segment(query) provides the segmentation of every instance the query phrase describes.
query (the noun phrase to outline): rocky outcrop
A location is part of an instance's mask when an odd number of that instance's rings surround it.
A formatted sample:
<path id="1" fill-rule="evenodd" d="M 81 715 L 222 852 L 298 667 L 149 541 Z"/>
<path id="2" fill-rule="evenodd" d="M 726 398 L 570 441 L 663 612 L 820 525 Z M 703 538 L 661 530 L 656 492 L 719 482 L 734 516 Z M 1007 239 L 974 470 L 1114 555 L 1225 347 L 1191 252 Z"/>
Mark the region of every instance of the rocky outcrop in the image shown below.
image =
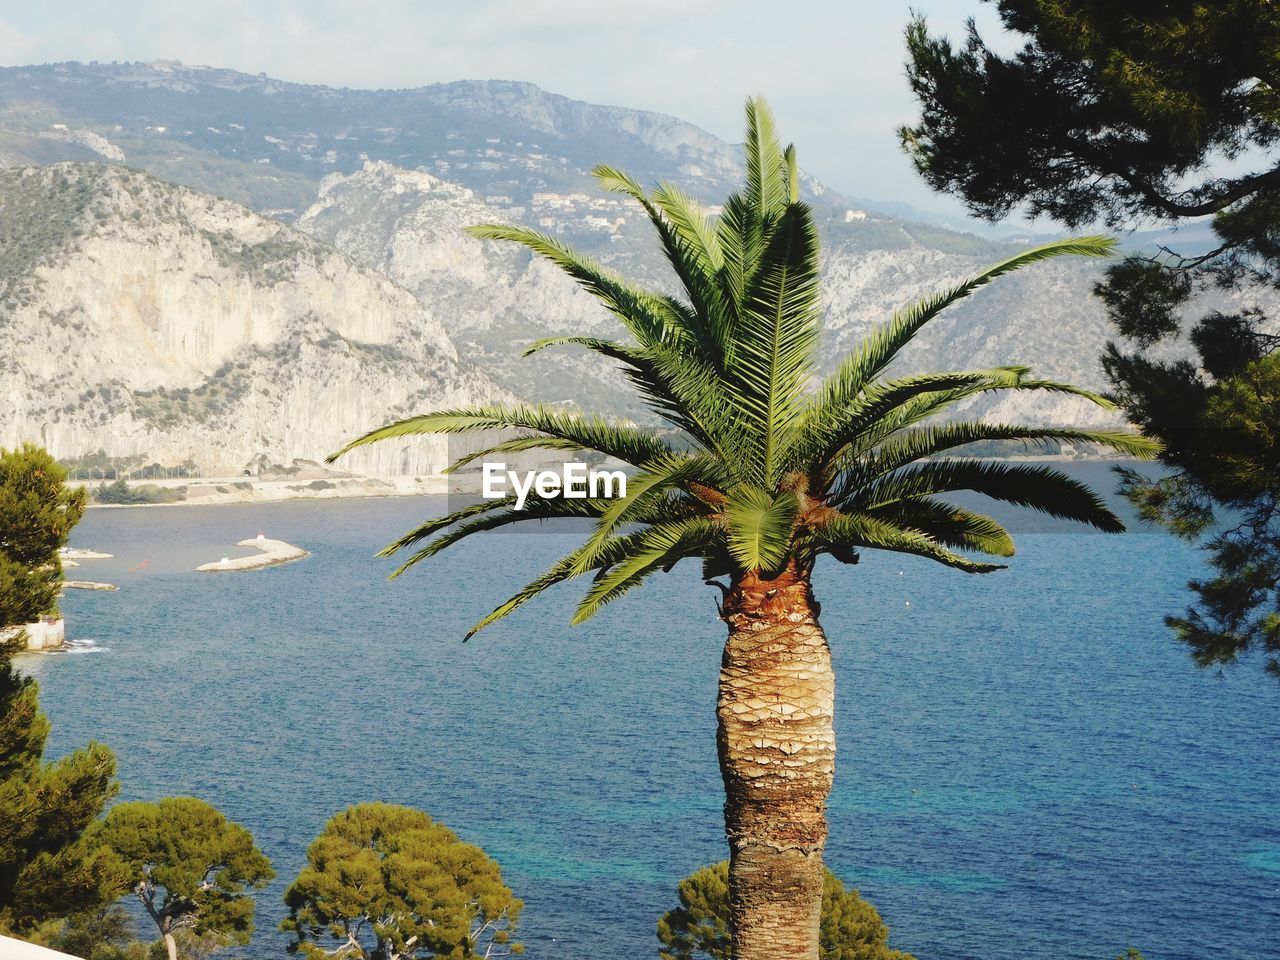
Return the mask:
<path id="1" fill-rule="evenodd" d="M 0 642 L 7 641 L 19 635 L 24 635 L 27 650 L 36 651 L 56 650 L 65 645 L 65 621 L 61 618 L 45 618 L 33 623 L 0 629 Z"/>
<path id="2" fill-rule="evenodd" d="M 502 395 L 482 373 L 462 361 L 442 325 L 410 292 L 374 271 L 292 229 L 239 206 L 116 167 L 63 164 L 0 173 L 4 236 L 0 237 L 0 447 L 33 440 L 68 460 L 102 449 L 112 456 L 139 456 L 165 465 L 192 461 L 201 474 L 237 476 L 249 462 L 288 464 L 295 458 L 318 459 L 370 427 L 417 411 L 485 401 Z M 349 456 L 345 468 L 373 475 L 428 474 L 445 465 L 447 452 L 439 439 L 384 444 Z"/>
<path id="3" fill-rule="evenodd" d="M 478 241 L 465 233 L 466 226 L 489 222 L 518 222 L 525 211 L 488 203 L 471 190 L 420 171 L 407 171 L 385 163 L 368 163 L 360 173 L 349 177 L 335 174 L 322 181 L 318 201 L 298 219 L 299 228 L 372 267 L 414 292 L 446 326 L 461 352 L 513 393 L 548 402 L 573 401 L 585 407 L 635 415 L 643 411 L 630 398 L 622 380 L 613 369 L 594 360 L 585 361 L 580 351 L 548 351 L 525 359 L 522 352 L 540 337 L 568 333 L 612 335 L 617 325 L 596 300 L 568 281 L 557 268 L 511 244 Z M 572 228 L 572 210 L 545 211 L 547 217 Z"/>
<path id="4" fill-rule="evenodd" d="M 627 276 L 670 289 L 672 280 L 639 207 L 601 194 L 560 196 L 536 206 L 492 204 L 472 191 L 421 172 L 406 171 L 385 163 L 369 163 L 358 173 L 325 178 L 317 202 L 298 219 L 299 227 L 412 289 L 443 322 L 459 345 L 508 389 L 549 402 L 572 399 L 586 406 L 643 417 L 640 406 L 617 375 L 593 356 L 559 350 L 523 359 L 522 351 L 537 338 L 570 332 L 614 335 L 620 329 L 607 312 L 556 269 L 510 245 L 477 242 L 463 232 L 467 225 L 495 220 L 521 222 L 556 235 Z M 996 284 L 949 311 L 905 351 L 900 370 L 964 369 L 1019 362 L 1033 367 L 1037 376 L 1069 380 L 1090 387 L 1103 386 L 1097 359 L 1107 335 L 1107 321 L 1089 290 L 1098 277 L 1097 264 L 1061 261 L 1036 265 Z M 821 362 L 828 369 L 876 324 L 886 321 L 895 309 L 944 288 L 1009 255 L 1016 248 L 882 218 L 840 219 L 823 219 L 827 337 Z M 972 412 L 1057 424 L 1114 423 L 1114 418 L 1078 398 L 1053 394 L 986 401 Z"/>

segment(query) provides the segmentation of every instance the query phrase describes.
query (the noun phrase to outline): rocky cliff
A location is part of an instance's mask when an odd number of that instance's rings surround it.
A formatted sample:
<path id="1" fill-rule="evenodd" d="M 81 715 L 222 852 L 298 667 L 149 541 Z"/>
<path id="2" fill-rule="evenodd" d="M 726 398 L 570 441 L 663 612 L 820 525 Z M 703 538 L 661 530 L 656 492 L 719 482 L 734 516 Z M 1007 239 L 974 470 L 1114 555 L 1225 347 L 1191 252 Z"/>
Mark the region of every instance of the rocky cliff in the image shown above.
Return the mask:
<path id="1" fill-rule="evenodd" d="M 616 333 L 614 320 L 557 270 L 510 245 L 478 242 L 464 234 L 465 225 L 489 221 L 521 222 L 557 235 L 624 274 L 668 289 L 672 283 L 647 221 L 635 204 L 596 191 L 541 195 L 528 203 L 494 202 L 424 172 L 405 171 L 387 163 L 369 163 L 357 174 L 334 174 L 322 181 L 318 201 L 299 218 L 297 226 L 412 289 L 448 328 L 464 354 L 475 358 L 502 385 L 520 394 L 552 401 L 568 399 L 640 417 L 640 407 L 596 357 L 554 350 L 525 359 L 519 355 L 536 338 L 567 332 Z M 1103 385 L 1097 359 L 1108 332 L 1105 317 L 1089 291 L 1099 272 L 1096 264 L 1060 261 L 1038 265 L 1002 281 L 948 312 L 905 351 L 902 370 L 960 369 L 1018 362 L 1032 366 L 1038 376 L 1065 379 L 1092 387 Z M 827 338 L 823 361 L 827 369 L 866 332 L 906 303 L 952 284 L 1018 248 L 859 212 L 864 215 L 823 217 Z M 982 404 L 983 413 L 1055 424 L 1110 423 L 1113 419 L 1082 400 L 1058 395 L 1028 396 Z"/>
<path id="2" fill-rule="evenodd" d="M 251 462 L 286 465 L 295 458 L 317 459 L 371 426 L 415 411 L 487 400 L 502 393 L 459 355 L 443 327 L 418 299 L 391 280 L 294 230 L 240 206 L 168 184 L 120 167 L 65 163 L 43 168 L 15 168 L 0 173 L 0 447 L 31 439 L 70 460 L 103 449 L 111 456 L 139 455 L 165 465 L 191 461 L 205 475 L 237 475 Z M 431 473 L 445 462 L 443 443 L 430 440 L 381 445 L 343 461 L 347 469 L 378 475 Z"/>
<path id="3" fill-rule="evenodd" d="M 429 400 L 443 403 L 496 389 L 467 362 L 516 395 L 642 417 L 646 414 L 614 371 L 574 350 L 519 357 L 529 342 L 552 333 L 616 331 L 613 320 L 557 271 L 516 248 L 471 240 L 462 228 L 485 221 L 522 223 L 553 233 L 630 277 L 669 290 L 673 279 L 636 205 L 598 191 L 588 173 L 596 161 L 618 164 L 646 183 L 668 177 L 708 203 L 718 201 L 742 179 L 738 149 L 677 118 L 571 100 L 520 82 L 463 82 L 392 91 L 341 90 L 159 61 L 144 64 L 60 64 L 0 69 L 0 165 L 13 165 L 0 181 L 3 208 L 0 323 L 11 338 L 0 346 L 0 394 L 14 398 L 0 425 L 0 442 L 43 437 L 63 457 L 109 447 L 173 463 L 189 457 L 206 470 L 321 455 L 334 438 Z M 956 369 L 1019 362 L 1043 376 L 1102 387 L 1098 357 L 1110 331 L 1091 289 L 1100 265 L 1055 260 L 1005 279 L 950 311 L 905 352 L 901 370 Z M 826 368 L 893 310 L 1006 256 L 1016 247 L 897 217 L 872 203 L 850 200 L 806 179 L 825 245 Z M 1069 396 L 986 399 L 972 413 L 1060 425 L 1113 422 L 1095 408 Z M 90 165 L 32 168 L 62 158 L 121 162 L 246 204 L 255 211 L 128 172 Z M 440 455 L 387 449 L 359 463 L 383 474 L 435 466 Z"/>

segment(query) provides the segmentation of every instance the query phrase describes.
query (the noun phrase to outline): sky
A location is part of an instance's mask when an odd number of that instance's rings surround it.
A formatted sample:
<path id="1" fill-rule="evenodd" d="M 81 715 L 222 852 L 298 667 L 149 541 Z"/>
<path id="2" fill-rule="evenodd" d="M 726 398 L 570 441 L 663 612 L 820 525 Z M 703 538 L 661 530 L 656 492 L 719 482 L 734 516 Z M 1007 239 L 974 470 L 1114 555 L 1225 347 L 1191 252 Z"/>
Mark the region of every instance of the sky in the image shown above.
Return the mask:
<path id="1" fill-rule="evenodd" d="M 0 0 L 0 66 L 63 61 L 172 59 L 271 75 L 284 80 L 363 88 L 409 87 L 461 79 L 520 79 L 577 99 L 659 111 L 686 119 L 733 143 L 741 140 L 742 104 L 748 95 L 765 94 L 774 108 L 783 137 L 796 143 L 802 167 L 844 193 L 871 199 L 903 201 L 933 213 L 962 214 L 961 204 L 927 189 L 901 151 L 894 131 L 919 113 L 905 79 L 903 31 L 913 7 L 928 15 L 933 29 L 960 38 L 966 17 L 975 16 L 985 37 L 1001 34 L 992 5 L 978 0 L 794 0 L 789 4 L 751 0 L 363 0 L 205 0 L 201 3 L 170 0 Z"/>

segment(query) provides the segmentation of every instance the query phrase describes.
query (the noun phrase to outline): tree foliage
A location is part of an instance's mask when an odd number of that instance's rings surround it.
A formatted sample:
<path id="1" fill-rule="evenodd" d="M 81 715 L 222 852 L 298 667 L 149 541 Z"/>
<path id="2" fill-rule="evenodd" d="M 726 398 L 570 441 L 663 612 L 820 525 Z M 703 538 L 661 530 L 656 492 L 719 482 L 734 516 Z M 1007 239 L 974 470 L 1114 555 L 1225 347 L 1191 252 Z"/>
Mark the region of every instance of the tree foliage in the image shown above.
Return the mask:
<path id="1" fill-rule="evenodd" d="M 163 487 L 156 484 L 130 484 L 123 479 L 118 479 L 109 484 L 102 482 L 92 491 L 95 502 L 104 504 L 127 505 L 170 503 L 180 502 L 186 498 L 186 487 Z"/>
<path id="2" fill-rule="evenodd" d="M 275 875 L 266 856 L 257 848 L 249 831 L 203 801 L 192 797 L 168 797 L 155 802 L 134 802 L 115 805 L 96 833 L 96 840 L 120 863 L 124 880 L 116 895 L 132 893 L 147 911 L 173 958 L 176 952 L 175 935 L 185 929 L 198 938 L 208 937 L 222 944 L 246 944 L 252 932 L 255 904 L 250 891 L 264 885 Z"/>
<path id="3" fill-rule="evenodd" d="M 134 939 L 135 926 L 133 919 L 120 903 L 115 903 L 103 909 L 81 912 L 50 925 L 48 932 L 29 939 L 57 951 L 87 960 L 149 960 L 149 945 Z"/>
<path id="4" fill-rule="evenodd" d="M 657 932 L 662 960 L 688 960 L 700 956 L 715 960 L 729 960 L 732 940 L 729 921 L 728 862 L 723 861 L 697 870 L 680 882 L 677 889 L 679 906 L 667 912 L 658 921 Z M 889 929 L 873 906 L 862 898 L 856 890 L 846 888 L 836 875 L 827 869 L 824 877 L 820 927 L 820 960 L 913 960 L 912 955 L 888 947 Z"/>
<path id="5" fill-rule="evenodd" d="M 966 572 L 988 572 L 1000 566 L 964 555 L 969 551 L 1003 558 L 1013 553 L 1013 542 L 994 520 L 947 502 L 947 493 L 968 489 L 1114 532 L 1122 524 L 1088 488 L 1048 466 L 946 461 L 946 453 L 986 440 L 1093 443 L 1138 456 L 1150 455 L 1155 444 L 1126 432 L 1051 430 L 1017 424 L 939 423 L 939 418 L 958 402 L 992 391 L 1057 391 L 1080 395 L 1106 407 L 1110 402 L 1073 386 L 1036 379 L 1022 366 L 900 376 L 885 373 L 899 352 L 947 307 L 1010 272 L 1059 255 L 1106 256 L 1113 247 L 1107 238 L 1088 237 L 1051 243 L 1025 251 L 892 315 L 823 381 L 816 373 L 822 318 L 818 237 L 810 207 L 800 199 L 795 150 L 780 147 L 767 106 L 755 100 L 747 104 L 746 185 L 709 218 L 685 193 L 668 183 L 648 192 L 623 172 L 601 165 L 594 173 L 603 188 L 629 197 L 648 217 L 682 290 L 679 297 L 633 285 L 550 236 L 520 227 L 492 225 L 472 229 L 477 237 L 516 243 L 551 261 L 604 304 L 627 332 L 624 340 L 572 335 L 534 343 L 529 351 L 565 346 L 586 349 L 621 365 L 634 388 L 677 437 L 554 407 L 498 405 L 423 414 L 374 430 L 339 451 L 398 437 L 515 429 L 519 434 L 462 460 L 518 449 L 593 450 L 634 467 L 623 499 L 543 499 L 516 510 L 512 500 L 489 500 L 422 524 L 383 551 L 412 550 L 400 571 L 473 534 L 522 522 L 565 517 L 588 517 L 597 521 L 589 540 L 478 623 L 473 633 L 555 584 L 590 574 L 594 577 L 574 615 L 575 623 L 685 558 L 701 558 L 706 579 L 793 567 L 806 575 L 820 553 L 853 563 L 863 548 L 917 554 Z"/>
<path id="6" fill-rule="evenodd" d="M 1130 471 L 1123 488 L 1148 517 L 1189 538 L 1205 537 L 1215 576 L 1192 584 L 1199 600 L 1190 610 L 1167 620 L 1202 665 L 1229 663 L 1251 648 L 1265 652 L 1270 669 L 1280 674 L 1280 477 L 1275 462 L 1275 358 L 1280 337 L 1257 301 L 1265 287 L 1280 287 L 1280 245 L 1275 228 L 1280 205 L 1280 7 L 1266 0 L 1119 4 L 1090 0 L 998 0 L 1003 25 L 1026 41 L 1011 57 L 994 53 L 972 24 L 961 46 L 930 34 L 922 17 L 908 28 L 908 74 L 923 111 L 918 124 L 901 129 L 903 142 L 925 179 L 937 190 L 959 194 L 977 215 L 997 219 L 1020 207 L 1073 227 L 1101 219 L 1115 226 L 1151 221 L 1176 224 L 1210 216 L 1215 240 L 1209 249 L 1136 252 L 1112 266 L 1096 289 L 1121 339 L 1108 346 L 1102 364 L 1130 418 L 1163 444 L 1168 476 L 1155 482 Z M 1153 360 L 1142 351 L 1180 336 L 1190 324 L 1188 359 Z M 1189 321 L 1194 296 L 1213 289 L 1230 292 L 1230 313 L 1215 309 Z M 1217 465 L 1224 456 L 1234 464 L 1232 481 L 1224 483 Z M 1235 161 L 1236 173 L 1216 174 L 1224 161 Z M 1218 429 L 1223 417 L 1230 425 L 1229 437 Z"/>
<path id="7" fill-rule="evenodd" d="M 307 863 L 285 895 L 290 914 L 281 927 L 296 936 L 289 950 L 315 960 L 340 956 L 346 960 L 409 960 L 415 958 L 501 957 L 523 952 L 514 937 L 522 904 L 502 880 L 499 866 L 478 847 L 463 842 L 450 830 L 419 810 L 382 803 L 355 804 L 332 818 L 309 848 Z"/>
<path id="8" fill-rule="evenodd" d="M 65 545 L 72 529 L 80 521 L 85 505 L 84 489 L 68 490 L 65 486 L 66 472 L 47 452 L 36 446 L 28 444 L 11 451 L 0 449 L 0 628 L 31 622 L 54 609 L 62 577 L 59 549 Z"/>
<path id="9" fill-rule="evenodd" d="M 114 864 L 88 838 L 87 831 L 116 791 L 114 756 L 106 746 L 94 743 L 53 763 L 42 760 L 50 725 L 38 705 L 38 687 L 34 680 L 18 672 L 11 661 L 20 648 L 20 640 L 0 641 L 0 931 L 24 934 L 51 919 L 109 904 L 120 875 Z"/>

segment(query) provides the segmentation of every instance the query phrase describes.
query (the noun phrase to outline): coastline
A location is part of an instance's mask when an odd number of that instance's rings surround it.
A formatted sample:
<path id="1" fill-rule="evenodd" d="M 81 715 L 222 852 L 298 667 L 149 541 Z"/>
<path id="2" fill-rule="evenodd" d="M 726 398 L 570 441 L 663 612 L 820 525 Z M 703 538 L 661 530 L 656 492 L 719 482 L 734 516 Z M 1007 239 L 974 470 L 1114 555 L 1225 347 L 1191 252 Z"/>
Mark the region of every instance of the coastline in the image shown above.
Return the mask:
<path id="1" fill-rule="evenodd" d="M 304 500 L 348 499 L 435 495 L 467 492 L 479 488 L 479 481 L 469 482 L 467 476 L 455 477 L 439 475 L 380 478 L 344 475 L 313 479 L 290 478 L 261 480 L 251 477 L 162 479 L 129 481 L 134 486 L 153 486 L 163 489 L 186 488 L 186 499 L 154 503 L 122 504 L 88 502 L 88 509 L 120 509 L 254 504 Z M 84 487 L 91 492 L 98 483 L 77 481 L 70 485 Z"/>
<path id="2" fill-rule="evenodd" d="M 127 480 L 131 486 L 150 486 L 162 489 L 186 488 L 186 499 L 153 503 L 120 504 L 88 502 L 88 509 L 120 509 L 255 504 L 305 500 L 358 499 L 413 496 L 479 495 L 482 477 L 478 471 L 449 475 L 436 474 L 416 476 L 374 477 L 329 473 L 321 469 L 294 476 L 261 479 L 253 477 L 158 479 Z M 1010 462 L 1036 462 L 1057 464 L 1127 462 L 1127 458 L 1078 458 L 1061 455 L 1021 455 L 994 459 Z M 68 486 L 85 488 L 91 492 L 100 484 L 111 481 L 68 481 Z"/>
<path id="3" fill-rule="evenodd" d="M 283 541 L 267 538 L 260 534 L 256 537 L 239 541 L 236 545 L 240 547 L 255 547 L 260 553 L 236 558 L 224 557 L 220 560 L 203 564 L 196 568 L 196 572 L 206 573 L 247 571 L 287 563 L 311 556 L 308 551 Z"/>

